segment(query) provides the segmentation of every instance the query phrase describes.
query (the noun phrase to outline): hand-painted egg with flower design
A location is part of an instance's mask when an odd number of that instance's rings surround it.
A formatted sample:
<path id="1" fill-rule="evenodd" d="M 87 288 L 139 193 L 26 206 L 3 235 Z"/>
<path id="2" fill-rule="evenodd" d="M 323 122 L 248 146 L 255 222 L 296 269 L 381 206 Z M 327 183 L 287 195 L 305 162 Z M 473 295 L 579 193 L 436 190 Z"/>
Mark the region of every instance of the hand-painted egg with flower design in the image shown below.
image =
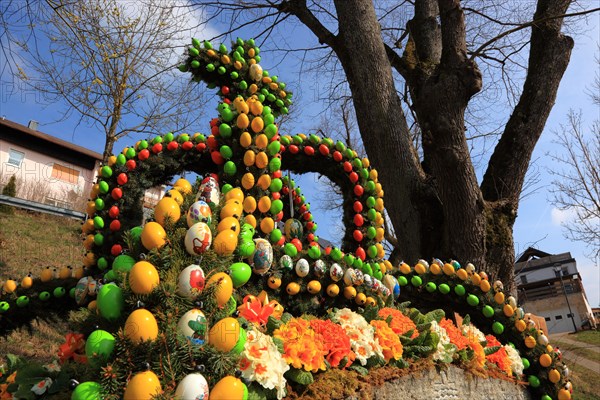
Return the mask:
<path id="1" fill-rule="evenodd" d="M 180 272 L 178 277 L 177 294 L 192 299 L 198 296 L 205 286 L 205 274 L 203 270 L 199 265 L 191 264 Z"/>
<path id="2" fill-rule="evenodd" d="M 208 225 L 202 222 L 198 222 L 190 227 L 187 232 L 184 240 L 186 249 L 189 254 L 194 255 L 200 255 L 204 253 L 210 246 L 212 242 L 212 233 Z"/>
<path id="3" fill-rule="evenodd" d="M 200 200 L 193 203 L 188 210 L 186 218 L 188 226 L 188 228 L 199 222 L 202 222 L 210 225 L 212 220 L 212 212 L 209 205 L 204 200 Z"/>
<path id="4" fill-rule="evenodd" d="M 266 239 L 258 238 L 254 239 L 255 245 L 255 250 L 251 258 L 251 264 L 252 270 L 255 274 L 263 275 L 270 270 L 273 260 L 273 250 L 271 244 Z"/>
<path id="5" fill-rule="evenodd" d="M 356 273 L 355 269 L 351 268 L 348 268 L 345 272 L 343 276 L 343 280 L 346 285 L 349 286 L 353 285 L 353 283 L 356 279 Z"/>
<path id="6" fill-rule="evenodd" d="M 310 271 L 310 266 L 307 260 L 302 258 L 302 259 L 298 260 L 296 264 L 295 269 L 296 274 L 300 277 L 304 277 L 308 275 Z"/>
<path id="7" fill-rule="evenodd" d="M 177 386 L 174 397 L 180 400 L 207 400 L 209 397 L 209 387 L 207 381 L 203 375 L 199 373 L 193 373 L 187 375 L 181 380 Z"/>
<path id="8" fill-rule="evenodd" d="M 325 263 L 325 262 L 320 259 L 319 259 L 315 261 L 314 266 L 314 272 L 316 276 L 320 278 L 324 276 L 327 272 L 327 267 Z"/>

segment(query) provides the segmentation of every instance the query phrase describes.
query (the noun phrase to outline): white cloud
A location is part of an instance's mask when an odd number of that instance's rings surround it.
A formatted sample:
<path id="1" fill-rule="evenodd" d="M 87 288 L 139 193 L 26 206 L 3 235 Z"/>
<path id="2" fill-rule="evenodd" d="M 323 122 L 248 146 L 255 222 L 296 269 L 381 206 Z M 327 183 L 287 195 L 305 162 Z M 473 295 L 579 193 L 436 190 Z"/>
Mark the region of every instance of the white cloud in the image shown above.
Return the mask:
<path id="1" fill-rule="evenodd" d="M 561 226 L 566 222 L 572 218 L 574 214 L 573 210 L 568 209 L 566 210 L 561 210 L 555 207 L 553 207 L 551 211 L 551 219 L 553 224 L 557 226 Z"/>

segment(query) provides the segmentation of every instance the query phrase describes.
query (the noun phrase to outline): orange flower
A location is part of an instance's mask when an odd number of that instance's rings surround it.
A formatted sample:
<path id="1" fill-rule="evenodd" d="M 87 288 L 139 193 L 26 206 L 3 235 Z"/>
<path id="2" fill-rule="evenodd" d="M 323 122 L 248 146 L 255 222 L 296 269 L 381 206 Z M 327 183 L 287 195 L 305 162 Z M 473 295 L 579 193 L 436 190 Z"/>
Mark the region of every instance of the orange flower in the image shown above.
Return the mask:
<path id="1" fill-rule="evenodd" d="M 385 320 L 390 316 L 392 317 L 389 325 L 394 332 L 398 335 L 402 335 L 407 332 L 414 330 L 411 336 L 411 340 L 419 336 L 415 323 L 407 316 L 400 311 L 392 308 L 381 308 L 378 313 L 379 317 Z"/>
<path id="2" fill-rule="evenodd" d="M 511 362 L 509 358 L 506 350 L 504 347 L 500 347 L 497 351 L 485 357 L 490 362 L 496 364 L 498 368 L 505 372 L 508 376 L 512 376 Z M 492 335 L 486 335 L 487 347 L 502 346 L 500 342 Z"/>
<path id="3" fill-rule="evenodd" d="M 401 358 L 403 352 L 403 348 L 398 335 L 388 325 L 385 321 L 377 320 L 372 320 L 369 324 L 375 328 L 375 337 L 378 341 L 382 349 L 382 352 L 387 363 L 392 359 L 397 360 Z"/>
<path id="4" fill-rule="evenodd" d="M 475 365 L 477 368 L 482 369 L 484 368 L 486 362 L 486 358 L 484 348 L 478 341 L 474 340 L 469 342 L 469 346 L 474 352 L 474 358 L 472 361 Z"/>
<path id="5" fill-rule="evenodd" d="M 310 321 L 310 325 L 318 337 L 320 337 L 325 348 L 328 352 L 326 359 L 332 367 L 338 367 L 342 359 L 346 357 L 348 361 L 342 368 L 345 368 L 352 364 L 356 357 L 355 353 L 352 351 L 350 339 L 343 328 L 329 320 L 321 320 L 315 319 Z"/>
<path id="6" fill-rule="evenodd" d="M 458 351 L 465 349 L 469 343 L 468 338 L 464 337 L 460 329 L 454 325 L 454 323 L 448 319 L 444 318 L 440 321 L 439 325 L 446 330 L 452 344 L 456 345 Z"/>
<path id="7" fill-rule="evenodd" d="M 17 372 L 16 371 L 7 377 L 7 378 L 4 384 L 0 384 L 0 400 L 8 400 L 13 399 L 13 395 L 7 391 L 7 389 L 9 385 L 14 383 L 16 378 L 16 374 Z"/>
<path id="8" fill-rule="evenodd" d="M 310 327 L 310 323 L 304 319 L 298 318 L 292 318 L 289 322 L 274 331 L 273 337 L 281 339 L 284 343 L 284 352 L 283 356 L 287 363 L 298 369 L 302 368 L 307 371 L 317 372 L 319 370 L 325 370 L 326 368 L 324 356 L 328 354 L 321 336 L 316 334 Z"/>

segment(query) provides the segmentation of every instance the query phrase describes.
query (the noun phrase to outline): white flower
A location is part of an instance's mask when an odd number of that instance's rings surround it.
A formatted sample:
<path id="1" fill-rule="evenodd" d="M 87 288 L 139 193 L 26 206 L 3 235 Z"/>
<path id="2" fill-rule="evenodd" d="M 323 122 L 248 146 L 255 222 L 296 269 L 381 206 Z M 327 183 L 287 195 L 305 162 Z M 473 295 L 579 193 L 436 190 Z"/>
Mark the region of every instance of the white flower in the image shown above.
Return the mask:
<path id="1" fill-rule="evenodd" d="M 47 364 L 43 367 L 49 372 L 59 372 L 61 371 L 61 367 L 60 366 L 56 360 L 49 364 Z"/>
<path id="2" fill-rule="evenodd" d="M 505 345 L 504 348 L 511 363 L 511 370 L 518 376 L 522 375 L 524 367 L 522 359 L 516 349 L 509 345 Z"/>
<path id="3" fill-rule="evenodd" d="M 445 329 L 438 324 L 434 319 L 431 323 L 431 331 L 439 336 L 439 341 L 435 352 L 432 357 L 434 361 L 451 362 L 453 353 L 456 349 L 456 346 L 452 345 L 448 334 Z"/>
<path id="4" fill-rule="evenodd" d="M 461 326 L 461 330 L 464 336 L 466 337 L 470 340 L 475 340 L 480 343 L 482 342 L 486 342 L 486 339 L 484 334 L 477 328 L 473 325 L 471 324 L 467 324 L 469 325 L 463 325 Z"/>
<path id="5" fill-rule="evenodd" d="M 43 395 L 52 384 L 53 382 L 51 378 L 48 377 L 38 383 L 31 388 L 31 391 L 38 395 Z"/>
<path id="6" fill-rule="evenodd" d="M 363 366 L 367 364 L 367 360 L 374 356 L 378 356 L 383 359 L 384 357 L 381 346 L 378 341 L 374 336 L 375 330 L 363 317 L 347 308 L 334 312 L 331 317 L 332 321 L 336 322 L 343 328 L 350 339 L 352 349 L 356 355 L 356 359 L 358 359 Z"/>
<path id="7" fill-rule="evenodd" d="M 278 399 L 282 399 L 285 395 L 286 380 L 283 375 L 290 368 L 275 344 L 272 337 L 264 334 L 256 330 L 249 330 L 247 333 L 247 340 L 244 346 L 240 361 L 240 368 L 243 377 L 251 381 L 256 381 L 267 389 L 277 389 L 277 395 Z"/>

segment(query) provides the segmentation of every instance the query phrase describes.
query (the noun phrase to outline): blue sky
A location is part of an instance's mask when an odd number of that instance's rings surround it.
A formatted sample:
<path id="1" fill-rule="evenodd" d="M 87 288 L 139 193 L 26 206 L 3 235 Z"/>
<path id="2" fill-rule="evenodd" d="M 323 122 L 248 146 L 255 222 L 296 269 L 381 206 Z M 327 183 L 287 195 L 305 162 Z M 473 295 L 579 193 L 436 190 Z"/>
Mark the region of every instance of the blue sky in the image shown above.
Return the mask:
<path id="1" fill-rule="evenodd" d="M 589 25 L 582 26 L 585 32 L 577 35 L 576 42 L 569 66 L 560 86 L 556 102 L 542 136 L 533 155 L 540 173 L 539 189 L 521 202 L 514 230 L 515 250 L 517 255 L 531 245 L 550 253 L 570 252 L 576 260 L 582 277 L 590 305 L 600 306 L 600 270 L 599 261 L 586 258 L 584 245 L 563 238 L 560 223 L 569 216 L 559 212 L 550 204 L 549 191 L 552 179 L 546 170 L 550 161 L 547 153 L 557 151 L 551 132 L 564 122 L 569 109 L 582 110 L 584 118 L 584 126 L 589 126 L 594 119 L 600 118 L 598 109 L 584 93 L 593 81 L 598 66 L 594 61 L 594 56 L 598 54 L 598 44 L 600 37 L 598 15 L 588 18 Z M 25 125 L 32 119 L 39 121 L 39 130 L 99 152 L 103 150 L 103 135 L 99 131 L 82 125 L 75 129 L 74 118 L 55 124 L 57 112 L 65 106 L 59 103 L 43 107 L 44 99 L 41 94 L 26 88 L 22 84 L 14 83 L 8 76 L 0 76 L 0 116 Z M 303 82 L 297 65 L 286 69 L 276 63 L 269 64 L 268 55 L 263 53 L 264 67 L 276 74 L 299 94 L 302 100 L 291 112 L 302 113 L 302 118 L 297 118 L 296 131 L 287 133 L 295 133 L 305 131 L 315 126 L 314 117 L 321 106 L 314 100 L 316 95 L 310 91 L 315 89 L 314 82 Z M 339 239 L 340 235 L 336 226 L 337 214 L 317 203 L 311 194 L 306 197 L 311 200 L 313 214 L 320 227 L 318 234 L 326 238 Z M 303 47 L 316 44 L 316 40 L 301 27 L 297 26 L 290 31 L 288 38 L 296 44 L 301 43 Z M 316 176 L 295 177 L 306 194 L 310 189 L 323 188 L 315 185 Z M 117 151 L 142 137 L 124 138 L 114 146 Z M 197 33 L 199 38 L 210 37 L 219 29 L 213 25 L 205 35 Z M 207 124 L 199 127 L 195 131 L 209 132 Z M 252 31 L 247 30 L 238 36 L 252 37 Z M 207 113 L 208 117 L 212 117 L 211 104 Z M 182 79 L 188 79 L 187 75 L 182 75 Z"/>

